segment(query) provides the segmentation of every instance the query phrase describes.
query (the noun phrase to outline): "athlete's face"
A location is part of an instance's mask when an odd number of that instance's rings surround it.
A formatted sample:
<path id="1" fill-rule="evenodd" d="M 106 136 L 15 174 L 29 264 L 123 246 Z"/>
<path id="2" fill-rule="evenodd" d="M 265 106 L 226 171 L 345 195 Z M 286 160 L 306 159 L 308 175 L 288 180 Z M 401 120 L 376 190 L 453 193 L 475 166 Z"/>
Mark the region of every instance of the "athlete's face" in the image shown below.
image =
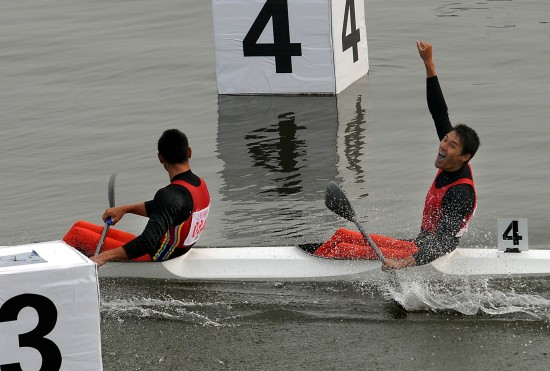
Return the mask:
<path id="1" fill-rule="evenodd" d="M 462 154 L 463 145 L 461 139 L 454 130 L 446 135 L 440 142 L 438 154 L 435 161 L 436 168 L 451 172 L 459 169 L 470 159 L 471 155 L 469 154 Z"/>

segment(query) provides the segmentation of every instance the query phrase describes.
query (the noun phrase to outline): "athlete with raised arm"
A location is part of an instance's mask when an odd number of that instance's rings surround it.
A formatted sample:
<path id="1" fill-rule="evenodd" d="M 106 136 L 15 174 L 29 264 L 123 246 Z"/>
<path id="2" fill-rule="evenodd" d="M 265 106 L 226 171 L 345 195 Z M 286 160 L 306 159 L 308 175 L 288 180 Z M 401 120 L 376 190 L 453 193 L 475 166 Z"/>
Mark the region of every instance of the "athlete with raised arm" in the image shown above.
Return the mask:
<path id="1" fill-rule="evenodd" d="M 417 48 L 426 70 L 427 102 L 440 142 L 435 162 L 438 171 L 426 197 L 420 233 L 414 240 L 405 240 L 372 234 L 371 237 L 386 258 L 382 270 L 397 269 L 426 264 L 454 250 L 458 245 L 460 238 L 467 229 L 470 221 L 474 214 L 477 203 L 477 198 L 471 169 L 469 162 L 476 152 L 480 143 L 477 133 L 468 126 L 461 124 L 454 126 L 450 123 L 447 106 L 440 87 L 432 54 L 432 44 L 417 40 Z M 334 258 L 353 259 L 377 259 L 376 255 L 360 233 L 341 228 L 332 237 L 315 251 L 315 255 Z"/>

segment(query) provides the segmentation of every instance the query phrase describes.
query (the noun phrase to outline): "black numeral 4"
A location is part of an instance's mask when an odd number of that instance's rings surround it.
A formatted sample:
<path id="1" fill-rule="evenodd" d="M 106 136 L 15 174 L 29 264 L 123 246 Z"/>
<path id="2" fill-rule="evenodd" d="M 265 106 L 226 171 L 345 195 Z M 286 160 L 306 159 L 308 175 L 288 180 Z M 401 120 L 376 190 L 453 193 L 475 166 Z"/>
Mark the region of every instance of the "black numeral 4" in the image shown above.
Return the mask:
<path id="1" fill-rule="evenodd" d="M 290 43 L 290 36 L 288 10 L 288 5 L 287 0 L 267 0 L 247 34 L 243 41 L 243 53 L 245 57 L 270 56 L 275 56 L 276 73 L 292 73 L 292 65 L 291 56 L 302 56 L 301 43 Z M 273 38 L 274 42 L 270 44 L 258 43 L 259 38 L 266 27 L 270 19 L 272 19 L 273 29 Z"/>
<path id="2" fill-rule="evenodd" d="M 519 240 L 520 242 L 523 238 L 523 237 L 519 235 L 518 221 L 517 220 L 513 220 L 502 235 L 503 240 L 511 240 L 513 241 L 513 245 L 519 245 Z"/>
<path id="3" fill-rule="evenodd" d="M 342 34 L 342 40 L 343 52 L 351 48 L 353 49 L 353 58 L 354 64 L 358 59 L 358 44 L 360 41 L 360 31 L 356 27 L 355 7 L 354 0 L 346 0 L 345 11 L 343 23 Z M 350 23 L 350 32 L 351 33 L 347 34 L 348 22 L 348 18 Z"/>

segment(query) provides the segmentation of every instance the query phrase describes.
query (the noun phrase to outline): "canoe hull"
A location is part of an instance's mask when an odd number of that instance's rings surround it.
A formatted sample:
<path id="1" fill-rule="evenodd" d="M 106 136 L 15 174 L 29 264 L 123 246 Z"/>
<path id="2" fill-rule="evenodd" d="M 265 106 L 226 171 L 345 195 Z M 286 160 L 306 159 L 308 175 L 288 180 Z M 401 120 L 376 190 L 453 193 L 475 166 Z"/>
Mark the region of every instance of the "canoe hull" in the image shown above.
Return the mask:
<path id="1" fill-rule="evenodd" d="M 280 247 L 239 247 L 217 248 L 193 248 L 184 256 L 160 263 L 109 263 L 100 268 L 100 275 L 104 277 L 131 277 L 140 276 L 152 278 L 193 280 L 252 281 L 308 281 L 361 280 L 366 278 L 371 273 L 375 275 L 379 274 L 381 265 L 380 261 L 356 260 L 338 260 L 315 257 L 295 246 L 282 246 Z"/>
<path id="2" fill-rule="evenodd" d="M 516 253 L 512 252 L 503 252 L 496 249 L 473 249 L 459 248 L 451 253 L 439 258 L 430 264 L 433 268 L 442 273 L 449 275 L 472 276 L 472 275 L 495 276 L 546 276 L 550 275 L 550 250 L 530 250 Z"/>
<path id="3" fill-rule="evenodd" d="M 205 248 L 195 247 L 183 256 L 163 262 L 110 262 L 99 268 L 100 277 L 136 277 L 158 279 L 172 279 L 192 281 L 362 281 L 383 279 L 385 275 L 380 269 L 381 263 L 376 260 L 348 260 L 328 259 L 314 256 L 297 246 L 281 246 L 277 247 L 245 247 Z M 518 253 L 507 253 L 491 249 L 477 249 L 459 248 L 454 251 L 425 266 L 410 268 L 399 272 L 400 276 L 409 273 L 453 277 L 471 276 L 512 277 L 550 276 L 550 250 L 531 250 Z M 54 248 L 65 242 L 59 241 L 47 242 L 18 246 L 22 249 L 31 251 L 39 245 L 41 250 L 46 247 Z"/>

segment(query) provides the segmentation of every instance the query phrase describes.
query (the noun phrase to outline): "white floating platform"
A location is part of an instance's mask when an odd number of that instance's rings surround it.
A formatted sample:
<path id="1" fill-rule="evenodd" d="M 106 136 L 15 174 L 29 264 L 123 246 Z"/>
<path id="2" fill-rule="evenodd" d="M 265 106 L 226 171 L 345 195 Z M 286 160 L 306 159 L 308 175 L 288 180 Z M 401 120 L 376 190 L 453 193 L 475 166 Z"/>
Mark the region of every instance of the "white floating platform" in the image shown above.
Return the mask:
<path id="1" fill-rule="evenodd" d="M 69 246 L 59 241 L 0 248 L 0 368 L 11 366 L 11 369 L 36 370 L 40 369 L 55 370 L 59 369 L 70 370 L 86 369 L 101 370 L 102 366 L 100 331 L 99 294 L 97 267 L 93 262 Z"/>

